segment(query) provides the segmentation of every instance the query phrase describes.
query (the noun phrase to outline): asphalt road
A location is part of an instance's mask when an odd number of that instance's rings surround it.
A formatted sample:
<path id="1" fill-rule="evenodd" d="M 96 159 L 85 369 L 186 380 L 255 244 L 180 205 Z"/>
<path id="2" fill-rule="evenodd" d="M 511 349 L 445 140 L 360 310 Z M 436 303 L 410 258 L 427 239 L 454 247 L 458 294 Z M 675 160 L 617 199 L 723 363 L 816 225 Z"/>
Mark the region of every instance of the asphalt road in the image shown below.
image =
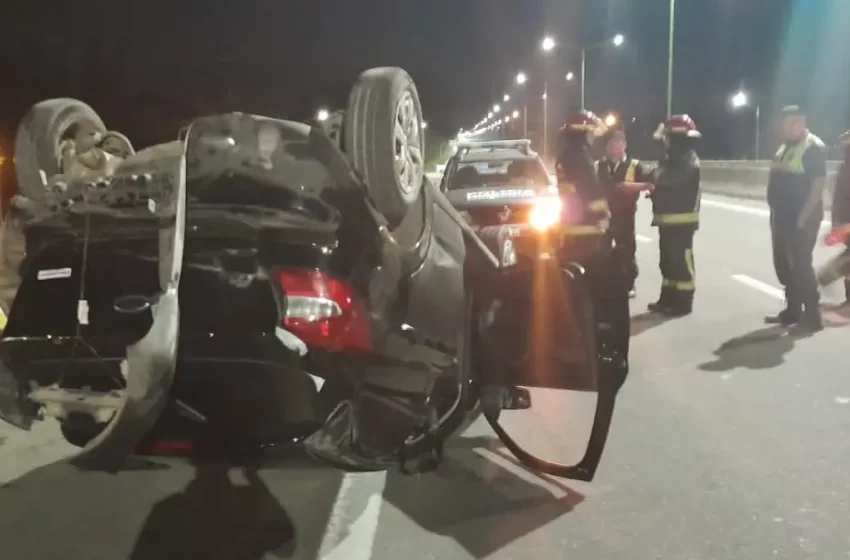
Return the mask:
<path id="1" fill-rule="evenodd" d="M 713 560 L 850 559 L 850 385 L 845 356 L 850 333 L 850 317 L 826 310 L 827 330 L 798 340 L 763 326 L 762 317 L 778 310 L 782 302 L 771 266 L 766 208 L 758 202 L 706 196 L 695 249 L 698 289 L 694 315 L 658 324 L 642 313 L 658 291 L 656 234 L 649 226 L 648 208 L 640 208 L 638 252 L 642 272 L 633 306 L 632 374 L 621 392 L 607 451 L 595 482 L 589 484 L 544 480 L 514 465 L 486 427 L 478 424 L 453 444 L 442 471 L 412 479 L 395 473 L 341 475 L 305 462 L 263 468 L 251 483 L 241 471 L 157 459 L 115 476 L 79 473 L 59 459 L 69 452 L 49 426 L 27 439 L 0 427 L 0 482 L 11 481 L 0 489 L 0 557 L 12 560 L 51 560 L 323 558 L 344 560 L 449 559 Z M 569 436 L 584 427 L 579 417 L 589 403 L 535 392 L 535 411 L 510 424 L 532 446 L 561 459 L 576 451 Z M 817 260 L 825 260 L 835 250 L 818 248 Z M 570 417 L 559 416 L 569 403 Z"/>

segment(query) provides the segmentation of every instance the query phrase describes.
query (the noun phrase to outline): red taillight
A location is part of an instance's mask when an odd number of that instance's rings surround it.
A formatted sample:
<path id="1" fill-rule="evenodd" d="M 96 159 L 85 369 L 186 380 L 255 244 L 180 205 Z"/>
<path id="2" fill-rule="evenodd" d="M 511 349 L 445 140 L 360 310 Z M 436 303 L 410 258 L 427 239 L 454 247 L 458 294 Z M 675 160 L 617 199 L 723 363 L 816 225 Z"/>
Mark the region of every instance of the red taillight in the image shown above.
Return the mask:
<path id="1" fill-rule="evenodd" d="M 153 455 L 190 455 L 194 450 L 194 445 L 188 441 L 179 441 L 159 440 L 152 443 L 150 447 L 150 453 Z"/>
<path id="2" fill-rule="evenodd" d="M 359 301 L 353 289 L 348 284 L 321 271 L 298 269 L 285 269 L 278 271 L 280 285 L 286 297 L 286 311 L 283 325 L 307 344 L 335 351 L 369 351 L 373 348 L 369 314 Z"/>

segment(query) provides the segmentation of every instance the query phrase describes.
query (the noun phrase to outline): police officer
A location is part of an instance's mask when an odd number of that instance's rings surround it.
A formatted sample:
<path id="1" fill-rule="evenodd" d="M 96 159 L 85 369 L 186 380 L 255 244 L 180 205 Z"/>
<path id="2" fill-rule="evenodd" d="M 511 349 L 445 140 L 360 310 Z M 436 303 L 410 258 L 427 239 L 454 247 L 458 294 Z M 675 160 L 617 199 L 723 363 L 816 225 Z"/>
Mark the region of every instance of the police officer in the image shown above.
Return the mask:
<path id="1" fill-rule="evenodd" d="M 839 138 L 844 151 L 843 160 L 839 168 L 834 187 L 831 207 L 832 225 L 835 232 L 841 235 L 846 246 L 850 251 L 850 235 L 842 233 L 850 227 L 850 129 Z M 850 277 L 845 277 L 844 281 L 845 289 L 845 299 L 844 306 L 850 306 Z"/>
<path id="2" fill-rule="evenodd" d="M 768 324 L 795 325 L 795 330 L 810 332 L 823 330 L 819 304 L 819 295 L 812 257 L 824 211 L 823 200 L 826 172 L 827 151 L 823 142 L 808 130 L 805 114 L 796 105 L 782 109 L 780 116 L 780 127 L 783 143 L 774 156 L 767 189 L 768 204 L 771 210 L 771 231 L 774 267 L 778 278 L 785 288 L 786 308 L 776 315 L 765 318 Z"/>
<path id="3" fill-rule="evenodd" d="M 650 311 L 670 316 L 683 316 L 691 313 L 695 291 L 695 266 L 693 254 L 693 238 L 699 224 L 700 193 L 700 162 L 695 149 L 695 143 L 701 136 L 694 121 L 687 115 L 673 115 L 657 129 L 654 137 L 664 142 L 666 153 L 654 174 L 654 189 L 651 195 L 653 206 L 653 218 L 652 225 L 658 227 L 659 237 L 660 268 L 662 275 L 662 286 L 659 300 L 648 306 Z"/>
<path id="4" fill-rule="evenodd" d="M 626 272 L 631 279 L 629 298 L 635 297 L 634 283 L 639 273 L 636 258 L 635 218 L 639 193 L 636 189 L 642 184 L 651 183 L 652 177 L 650 169 L 638 160 L 627 154 L 627 142 L 625 133 L 619 129 L 611 129 L 604 134 L 605 156 L 595 163 L 596 172 L 607 198 L 611 214 L 609 236 L 614 245 L 614 254 L 622 263 Z"/>

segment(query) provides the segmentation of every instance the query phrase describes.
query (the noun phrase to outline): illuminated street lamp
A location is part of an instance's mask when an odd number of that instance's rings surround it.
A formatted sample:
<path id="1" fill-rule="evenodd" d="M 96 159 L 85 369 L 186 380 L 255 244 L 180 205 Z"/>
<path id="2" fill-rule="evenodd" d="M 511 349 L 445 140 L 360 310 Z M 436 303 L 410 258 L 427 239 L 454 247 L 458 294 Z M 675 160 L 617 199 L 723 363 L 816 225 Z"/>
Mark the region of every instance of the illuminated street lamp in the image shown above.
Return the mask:
<path id="1" fill-rule="evenodd" d="M 501 109 L 500 105 L 496 104 L 495 104 L 492 109 L 493 113 L 499 113 Z"/>
<path id="2" fill-rule="evenodd" d="M 547 36 L 542 39 L 541 44 L 541 49 L 545 52 L 550 52 L 555 48 L 556 44 L 554 39 L 550 36 Z"/>
<path id="3" fill-rule="evenodd" d="M 503 121 L 507 124 L 508 123 L 510 122 L 511 118 L 510 116 L 505 116 Z"/>
<path id="4" fill-rule="evenodd" d="M 316 118 L 318 122 L 322 122 L 326 121 L 329 117 L 329 111 L 325 109 L 321 109 L 317 111 L 317 113 Z"/>
<path id="5" fill-rule="evenodd" d="M 527 77 L 525 73 L 523 72 L 519 72 L 516 77 L 516 83 L 521 86 L 525 84 L 527 81 Z"/>
<path id="6" fill-rule="evenodd" d="M 569 81 L 573 81 L 574 77 L 574 73 L 571 71 L 566 74 L 566 80 Z"/>
<path id="7" fill-rule="evenodd" d="M 733 109 L 737 110 L 742 109 L 750 105 L 750 96 L 744 90 L 740 90 L 730 97 L 730 103 Z M 760 104 L 757 103 L 755 107 L 755 159 L 758 160 L 760 156 Z"/>
<path id="8" fill-rule="evenodd" d="M 586 56 L 588 51 L 607 46 L 611 44 L 615 47 L 620 48 L 625 42 L 625 37 L 621 34 L 616 34 L 610 41 L 610 43 L 607 41 L 581 48 L 581 108 L 586 109 L 585 102 L 586 97 L 585 93 L 586 89 Z"/>
<path id="9" fill-rule="evenodd" d="M 487 119 L 491 119 L 493 116 L 493 112 L 489 112 L 487 116 Z"/>
<path id="10" fill-rule="evenodd" d="M 503 97 L 503 102 L 507 103 L 508 102 L 510 101 L 510 95 L 506 94 Z"/>
<path id="11" fill-rule="evenodd" d="M 519 118 L 519 112 L 518 110 L 514 110 L 511 115 L 512 118 L 515 119 Z"/>

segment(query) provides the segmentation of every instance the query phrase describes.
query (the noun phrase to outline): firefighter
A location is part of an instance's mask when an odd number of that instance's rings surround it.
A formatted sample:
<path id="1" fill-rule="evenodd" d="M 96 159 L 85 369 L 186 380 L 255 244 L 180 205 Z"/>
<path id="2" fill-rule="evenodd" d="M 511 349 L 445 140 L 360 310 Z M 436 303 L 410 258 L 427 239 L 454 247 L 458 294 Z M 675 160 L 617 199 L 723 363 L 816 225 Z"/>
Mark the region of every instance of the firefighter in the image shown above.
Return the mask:
<path id="1" fill-rule="evenodd" d="M 774 156 L 767 189 L 768 204 L 771 211 L 771 232 L 774 266 L 778 278 L 785 288 L 786 308 L 776 315 L 764 318 L 768 324 L 795 325 L 795 331 L 815 332 L 823 329 L 819 303 L 820 298 L 812 258 L 824 212 L 823 193 L 825 187 L 827 152 L 824 142 L 808 130 L 805 113 L 796 105 L 782 109 L 780 116 L 780 127 L 783 143 Z"/>
<path id="2" fill-rule="evenodd" d="M 652 225 L 658 227 L 660 264 L 662 284 L 659 300 L 648 306 L 650 311 L 670 316 L 683 316 L 691 313 L 695 291 L 695 266 L 693 252 L 693 240 L 699 224 L 700 193 L 700 162 L 695 149 L 695 143 L 701 136 L 693 119 L 686 115 L 673 115 L 657 128 L 654 137 L 664 142 L 666 154 L 653 174 L 654 189 L 651 195 L 653 206 L 653 218 Z"/>
<path id="3" fill-rule="evenodd" d="M 635 298 L 635 281 L 639 272 L 636 259 L 636 245 L 635 218 L 639 196 L 639 190 L 645 190 L 646 186 L 651 183 L 651 170 L 638 160 L 627 154 L 627 141 L 625 133 L 619 129 L 613 129 L 606 132 L 604 138 L 605 156 L 595 163 L 596 172 L 607 198 L 611 214 L 609 237 L 614 245 L 614 254 L 620 261 L 631 281 L 629 297 Z"/>
<path id="4" fill-rule="evenodd" d="M 608 228 L 610 213 L 606 197 L 594 168 L 594 161 L 590 154 L 591 144 L 595 138 L 605 133 L 606 128 L 602 120 L 592 112 L 583 110 L 568 116 L 565 126 L 559 131 L 562 145 L 556 165 L 559 191 L 566 200 L 565 209 L 582 208 L 581 212 L 564 229 L 564 258 L 582 265 L 586 269 L 598 325 L 604 325 L 604 335 L 597 335 L 597 343 L 616 350 L 625 373 L 627 366 L 630 317 L 628 295 L 631 280 L 625 273 L 612 254 Z"/>
<path id="5" fill-rule="evenodd" d="M 840 237 L 850 252 L 850 234 L 844 233 L 850 226 L 850 129 L 840 137 L 840 142 L 843 147 L 843 160 L 839 168 L 833 192 L 831 211 L 833 231 Z M 845 307 L 850 306 L 850 277 L 845 277 L 844 281 L 845 291 Z"/>

